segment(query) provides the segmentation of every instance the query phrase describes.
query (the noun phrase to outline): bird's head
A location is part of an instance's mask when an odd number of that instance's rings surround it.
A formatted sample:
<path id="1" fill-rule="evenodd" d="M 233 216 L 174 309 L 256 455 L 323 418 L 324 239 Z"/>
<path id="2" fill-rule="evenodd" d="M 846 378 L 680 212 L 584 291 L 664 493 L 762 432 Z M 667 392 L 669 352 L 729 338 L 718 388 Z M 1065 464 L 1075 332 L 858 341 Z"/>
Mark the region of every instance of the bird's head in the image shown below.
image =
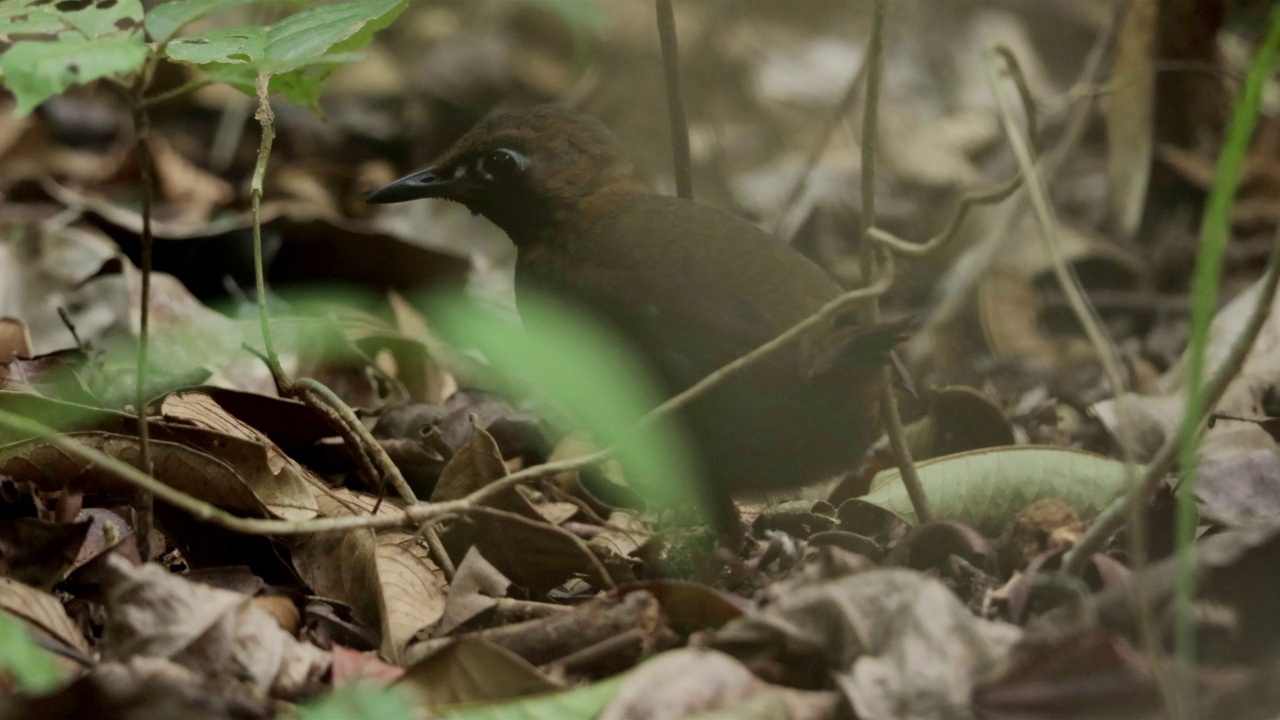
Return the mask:
<path id="1" fill-rule="evenodd" d="M 500 226 L 518 244 L 532 242 L 550 231 L 558 213 L 607 188 L 638 189 L 613 135 L 596 120 L 551 104 L 493 114 L 479 123 L 445 152 L 436 165 L 399 179 L 372 193 L 366 200 L 371 203 L 392 203 L 424 198 L 438 198 L 458 202 Z"/>

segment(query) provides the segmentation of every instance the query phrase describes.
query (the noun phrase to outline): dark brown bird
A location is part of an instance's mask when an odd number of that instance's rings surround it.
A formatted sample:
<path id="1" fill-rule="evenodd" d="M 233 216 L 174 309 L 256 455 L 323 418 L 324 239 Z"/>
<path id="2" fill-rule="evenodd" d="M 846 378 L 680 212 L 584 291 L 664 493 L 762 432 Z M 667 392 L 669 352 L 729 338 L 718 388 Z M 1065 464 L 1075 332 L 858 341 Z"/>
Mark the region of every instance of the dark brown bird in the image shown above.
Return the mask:
<path id="1" fill-rule="evenodd" d="M 650 193 L 635 180 L 612 134 L 593 119 L 550 105 L 493 114 L 464 136 L 434 166 L 391 183 L 367 198 L 374 204 L 435 197 L 459 202 L 504 229 L 518 249 L 515 279 L 517 304 L 532 291 L 548 292 L 587 308 L 626 337 L 672 395 L 785 331 L 842 292 L 823 270 L 795 250 L 734 215 L 701 203 Z M 730 498 L 745 491 L 789 489 L 813 483 L 852 467 L 879 434 L 878 403 L 883 366 L 894 344 L 901 340 L 902 326 L 883 326 L 862 332 L 848 326 L 823 329 L 723 384 L 690 405 L 680 419 L 698 457 L 704 495 L 721 530 L 735 530 L 737 514 Z"/>

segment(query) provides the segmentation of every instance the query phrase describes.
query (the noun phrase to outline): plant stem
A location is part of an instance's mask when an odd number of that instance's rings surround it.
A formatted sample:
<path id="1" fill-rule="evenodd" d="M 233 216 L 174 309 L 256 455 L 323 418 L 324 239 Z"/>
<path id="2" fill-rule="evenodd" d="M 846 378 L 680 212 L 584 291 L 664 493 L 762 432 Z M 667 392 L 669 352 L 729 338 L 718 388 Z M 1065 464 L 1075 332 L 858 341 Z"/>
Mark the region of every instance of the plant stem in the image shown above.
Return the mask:
<path id="1" fill-rule="evenodd" d="M 679 57 L 676 27 L 672 0 L 654 0 L 666 85 L 668 110 L 674 159 L 674 172 L 678 198 L 693 199 L 692 165 L 686 113 L 683 97 L 679 67 Z"/>

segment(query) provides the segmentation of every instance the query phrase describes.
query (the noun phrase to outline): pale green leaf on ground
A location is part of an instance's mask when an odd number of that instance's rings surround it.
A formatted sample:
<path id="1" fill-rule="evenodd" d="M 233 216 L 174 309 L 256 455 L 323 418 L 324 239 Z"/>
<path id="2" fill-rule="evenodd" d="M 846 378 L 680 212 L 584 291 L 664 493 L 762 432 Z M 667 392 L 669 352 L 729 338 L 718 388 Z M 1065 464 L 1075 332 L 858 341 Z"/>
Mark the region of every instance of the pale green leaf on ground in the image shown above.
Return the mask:
<path id="1" fill-rule="evenodd" d="M 4 73 L 4 83 L 17 99 L 16 114 L 21 115 L 28 113 L 49 97 L 62 92 L 72 86 L 111 76 L 125 77 L 136 72 L 145 60 L 147 50 L 137 32 L 89 40 L 24 41 L 16 43 L 0 57 L 0 68 Z"/>
<path id="2" fill-rule="evenodd" d="M 1039 499 L 1058 498 L 1075 507 L 1085 519 L 1093 518 L 1125 489 L 1126 475 L 1123 463 L 1095 454 L 1069 448 L 1045 446 L 1018 446 L 985 449 L 951 455 L 919 463 L 918 470 L 925 490 L 938 516 L 961 521 L 985 533 L 997 534 L 1027 505 Z M 880 472 L 873 480 L 871 492 L 857 500 L 883 508 L 914 527 L 918 522 L 897 468 Z"/>

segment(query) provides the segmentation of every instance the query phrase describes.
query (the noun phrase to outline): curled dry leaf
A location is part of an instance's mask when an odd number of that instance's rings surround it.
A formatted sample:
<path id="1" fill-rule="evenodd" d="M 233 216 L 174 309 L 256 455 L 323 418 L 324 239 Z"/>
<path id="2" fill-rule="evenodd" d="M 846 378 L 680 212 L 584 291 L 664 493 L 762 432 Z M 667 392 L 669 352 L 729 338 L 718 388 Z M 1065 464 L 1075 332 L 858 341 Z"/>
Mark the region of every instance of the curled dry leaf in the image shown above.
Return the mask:
<path id="1" fill-rule="evenodd" d="M 977 568 L 987 567 L 990 560 L 994 560 L 990 545 L 986 539 L 974 529 L 956 521 L 938 520 L 916 527 L 893 548 L 886 559 L 887 564 L 911 568 L 917 570 L 946 569 L 949 558 L 954 554 Z"/>
<path id="2" fill-rule="evenodd" d="M 1280 514 L 1280 456 L 1271 450 L 1260 449 L 1216 460 L 1203 462 L 1199 469 L 1200 479 L 1196 486 L 1196 495 L 1199 500 L 1202 517 L 1224 525 L 1239 525 L 1270 519 Z"/>
<path id="3" fill-rule="evenodd" d="M 512 582 L 489 563 L 477 548 L 471 547 L 466 553 L 457 569 L 449 589 L 445 611 L 436 632 L 441 636 L 447 635 L 461 625 L 494 607 L 498 598 L 505 597 Z"/>
<path id="4" fill-rule="evenodd" d="M 1126 424 L 1129 435 L 1140 441 L 1134 449 L 1140 461 L 1148 459 L 1170 433 L 1178 432 L 1185 404 L 1187 360 L 1185 355 L 1158 380 L 1159 395 L 1148 396 L 1132 394 L 1094 404 L 1090 409 L 1114 437 L 1121 422 Z M 1244 417 L 1265 417 L 1264 400 L 1267 390 L 1280 384 L 1280 295 L 1276 294 L 1268 317 L 1237 376 L 1231 381 L 1214 411 Z M 1260 279 L 1217 312 L 1210 326 L 1205 354 L 1205 377 L 1211 377 L 1225 360 L 1235 338 L 1239 336 L 1261 289 Z M 1205 432 L 1200 447 L 1202 461 L 1207 462 L 1258 449 L 1280 452 L 1280 445 L 1264 430 L 1252 423 L 1219 422 Z"/>
<path id="5" fill-rule="evenodd" d="M 329 654 L 282 631 L 271 615 L 252 604 L 250 596 L 189 582 L 153 563 L 136 567 L 114 555 L 106 560 L 113 576 L 107 599 L 108 614 L 103 637 L 103 652 L 108 659 L 124 660 L 138 655 L 167 658 L 209 677 L 229 675 L 247 682 L 259 692 L 270 692 L 278 696 L 291 696 L 317 680 L 329 667 Z"/>
<path id="6" fill-rule="evenodd" d="M 943 583 L 918 573 L 894 568 L 869 571 L 799 590 L 756 614 L 729 623 L 716 634 L 711 645 L 745 662 L 759 676 L 795 687 L 824 689 L 834 682 L 860 718 L 961 717 L 967 712 L 973 687 L 996 676 L 1021 632 L 1013 626 L 975 618 Z"/>

